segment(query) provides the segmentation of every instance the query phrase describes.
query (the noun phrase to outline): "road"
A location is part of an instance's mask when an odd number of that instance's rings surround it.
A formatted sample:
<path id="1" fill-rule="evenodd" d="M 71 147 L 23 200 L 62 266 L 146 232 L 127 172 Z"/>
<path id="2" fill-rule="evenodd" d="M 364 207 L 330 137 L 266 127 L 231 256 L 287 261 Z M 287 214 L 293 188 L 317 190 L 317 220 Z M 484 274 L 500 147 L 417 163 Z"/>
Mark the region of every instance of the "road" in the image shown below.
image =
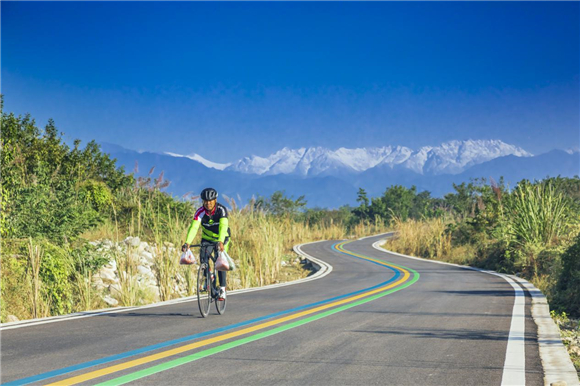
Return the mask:
<path id="1" fill-rule="evenodd" d="M 513 306 L 517 293 L 509 282 L 501 277 L 458 267 L 411 259 L 379 251 L 372 246 L 380 237 L 349 242 L 329 241 L 305 245 L 303 251 L 330 264 L 333 272 L 319 279 L 279 288 L 230 295 L 226 315 L 218 316 L 213 308 L 209 318 L 200 318 L 196 301 L 117 312 L 5 330 L 1 331 L 1 384 L 125 384 L 178 385 L 201 384 L 239 385 L 327 385 L 498 385 L 524 382 L 528 385 L 543 385 L 543 376 L 537 343 L 536 326 L 530 314 L 530 300 L 528 296 L 518 298 L 524 303 L 519 313 Z M 519 319 L 523 331 L 517 333 Z"/>

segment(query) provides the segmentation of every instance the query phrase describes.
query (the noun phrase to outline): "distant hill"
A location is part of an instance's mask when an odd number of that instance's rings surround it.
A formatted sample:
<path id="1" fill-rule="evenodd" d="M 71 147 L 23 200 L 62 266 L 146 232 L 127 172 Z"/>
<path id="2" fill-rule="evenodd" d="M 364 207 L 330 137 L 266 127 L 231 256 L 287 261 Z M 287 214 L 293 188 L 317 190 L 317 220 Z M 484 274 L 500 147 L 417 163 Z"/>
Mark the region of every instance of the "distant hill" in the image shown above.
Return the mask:
<path id="1" fill-rule="evenodd" d="M 282 161 L 277 170 L 288 169 L 289 160 L 284 161 L 280 158 L 267 167 L 263 166 L 264 173 L 258 174 L 233 170 L 231 165 L 222 170 L 211 167 L 214 163 L 198 157 L 189 157 L 129 150 L 113 144 L 102 144 L 103 151 L 109 153 L 130 173 L 138 165 L 136 176 L 147 176 L 154 166 L 153 176 L 157 177 L 162 170 L 165 178 L 171 182 L 166 191 L 178 197 L 191 192 L 195 194 L 208 186 L 212 186 L 219 190 L 221 194 L 231 197 L 244 204 L 254 195 L 270 196 L 276 190 L 284 190 L 286 194 L 295 198 L 305 195 L 309 207 L 323 207 L 334 208 L 347 204 L 356 206 L 356 193 L 359 187 L 365 188 L 370 196 L 381 195 L 390 185 L 417 186 L 419 191 L 428 190 L 435 196 L 440 196 L 453 191 L 452 183 L 468 182 L 473 178 L 493 178 L 498 181 L 502 175 L 511 187 L 523 179 L 542 179 L 548 176 L 572 177 L 580 174 L 580 152 L 569 153 L 557 150 L 536 156 L 525 156 L 509 155 L 496 158 L 468 167 L 459 174 L 421 174 L 394 162 L 381 162 L 362 171 L 334 162 L 319 173 L 312 175 L 301 173 L 284 173 L 270 174 L 266 171 Z M 294 160 L 300 154 L 289 150 L 284 152 Z M 372 163 L 369 158 L 357 160 L 358 165 Z M 477 159 L 476 155 L 469 155 L 470 159 Z M 350 165 L 357 164 L 350 158 Z M 332 159 L 337 160 L 333 154 Z"/>

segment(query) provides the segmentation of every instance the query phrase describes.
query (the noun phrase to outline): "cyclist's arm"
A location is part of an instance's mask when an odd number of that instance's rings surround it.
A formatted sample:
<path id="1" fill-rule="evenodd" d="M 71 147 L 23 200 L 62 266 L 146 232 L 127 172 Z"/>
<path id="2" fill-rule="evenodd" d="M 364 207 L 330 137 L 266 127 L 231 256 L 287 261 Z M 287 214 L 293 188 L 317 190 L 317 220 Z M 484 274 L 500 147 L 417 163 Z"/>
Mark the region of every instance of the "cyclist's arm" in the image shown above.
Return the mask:
<path id="1" fill-rule="evenodd" d="M 227 237 L 228 231 L 229 222 L 227 217 L 221 217 L 219 221 L 219 230 L 218 241 L 222 243 L 224 242 L 226 237 Z"/>
<path id="2" fill-rule="evenodd" d="M 196 235 L 201 223 L 201 218 L 199 218 L 193 220 L 189 228 L 187 233 L 186 242 L 187 244 L 191 244 Z"/>

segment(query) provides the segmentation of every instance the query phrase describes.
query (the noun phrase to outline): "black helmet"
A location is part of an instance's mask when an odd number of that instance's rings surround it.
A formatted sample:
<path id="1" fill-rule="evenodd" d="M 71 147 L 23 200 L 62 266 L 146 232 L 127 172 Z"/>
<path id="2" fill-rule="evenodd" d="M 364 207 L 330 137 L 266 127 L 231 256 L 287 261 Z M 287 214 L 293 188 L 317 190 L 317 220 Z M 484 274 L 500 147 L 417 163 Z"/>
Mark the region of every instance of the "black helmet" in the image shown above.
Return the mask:
<path id="1" fill-rule="evenodd" d="M 203 190 L 202 191 L 200 195 L 200 196 L 203 201 L 211 201 L 217 198 L 218 197 L 218 193 L 215 189 L 211 188 L 207 188 Z"/>

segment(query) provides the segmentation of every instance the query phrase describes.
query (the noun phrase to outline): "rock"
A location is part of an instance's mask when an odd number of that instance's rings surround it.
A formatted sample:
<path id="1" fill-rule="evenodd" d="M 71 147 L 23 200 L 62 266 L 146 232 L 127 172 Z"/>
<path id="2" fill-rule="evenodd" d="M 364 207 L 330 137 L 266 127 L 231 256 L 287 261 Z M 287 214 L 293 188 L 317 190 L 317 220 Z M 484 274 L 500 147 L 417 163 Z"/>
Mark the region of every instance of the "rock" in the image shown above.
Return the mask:
<path id="1" fill-rule="evenodd" d="M 120 294 L 121 292 L 121 288 L 120 284 L 116 283 L 109 285 L 109 287 L 108 287 L 111 294 L 115 293 Z"/>
<path id="2" fill-rule="evenodd" d="M 158 302 L 160 301 L 159 288 L 155 285 L 147 285 L 147 288 L 150 293 L 153 294 L 154 300 L 154 302 Z"/>
<path id="3" fill-rule="evenodd" d="M 282 261 L 281 264 L 282 267 L 284 267 L 288 266 L 288 263 L 286 261 Z"/>
<path id="4" fill-rule="evenodd" d="M 105 288 L 107 288 L 102 281 L 98 281 L 100 282 L 93 283 L 95 288 L 98 292 L 102 292 Z"/>
<path id="5" fill-rule="evenodd" d="M 141 252 L 140 257 L 146 261 L 147 263 L 152 264 L 154 263 L 154 257 L 152 253 L 146 251 L 142 251 L 144 252 Z"/>
<path id="6" fill-rule="evenodd" d="M 137 267 L 137 271 L 140 275 L 145 276 L 150 276 L 151 274 L 151 270 L 148 268 L 142 265 L 140 265 Z"/>
<path id="7" fill-rule="evenodd" d="M 19 318 L 14 315 L 8 315 L 7 318 L 7 322 L 9 323 L 14 322 L 18 322 L 19 320 Z"/>
<path id="8" fill-rule="evenodd" d="M 132 237 L 128 236 L 124 241 L 125 244 L 134 248 L 138 248 L 141 242 L 139 238 L 140 237 Z"/>
<path id="9" fill-rule="evenodd" d="M 114 307 L 118 306 L 119 302 L 115 299 L 108 295 L 103 298 L 104 302 L 113 307 Z"/>
<path id="10" fill-rule="evenodd" d="M 113 269 L 103 268 L 99 271 L 99 275 L 101 279 L 104 283 L 114 283 L 118 281 L 118 279 L 115 273 L 115 271 L 111 270 Z"/>
<path id="11" fill-rule="evenodd" d="M 104 265 L 103 269 L 108 269 L 113 271 L 113 272 L 117 270 L 117 264 L 115 259 L 110 259 L 108 263 L 109 264 Z"/>

